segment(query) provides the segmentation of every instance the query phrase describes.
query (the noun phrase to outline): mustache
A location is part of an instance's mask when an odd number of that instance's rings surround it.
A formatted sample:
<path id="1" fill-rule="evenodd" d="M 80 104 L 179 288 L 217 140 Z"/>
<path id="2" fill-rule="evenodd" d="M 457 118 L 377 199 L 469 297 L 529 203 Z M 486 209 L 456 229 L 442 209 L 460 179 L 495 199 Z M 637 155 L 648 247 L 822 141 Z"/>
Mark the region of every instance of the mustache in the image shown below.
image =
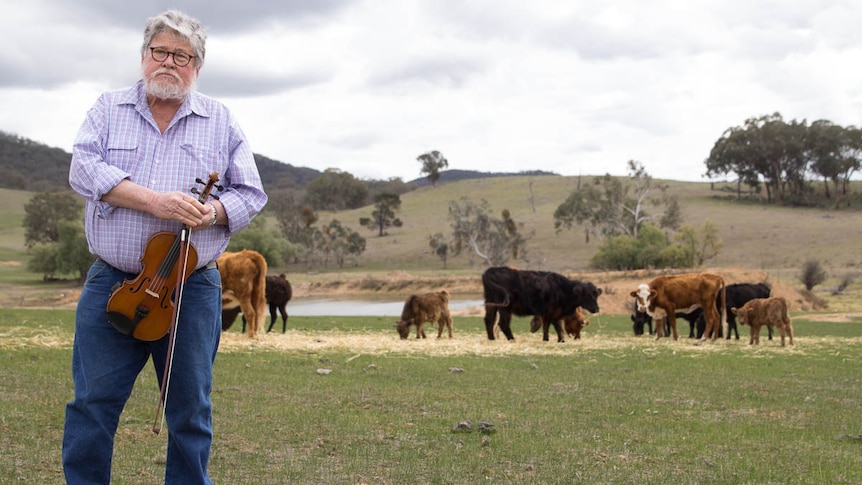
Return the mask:
<path id="1" fill-rule="evenodd" d="M 149 79 L 154 79 L 158 76 L 162 74 L 167 74 L 173 77 L 178 81 L 182 82 L 182 78 L 173 70 L 166 68 L 160 68 L 152 73 Z"/>

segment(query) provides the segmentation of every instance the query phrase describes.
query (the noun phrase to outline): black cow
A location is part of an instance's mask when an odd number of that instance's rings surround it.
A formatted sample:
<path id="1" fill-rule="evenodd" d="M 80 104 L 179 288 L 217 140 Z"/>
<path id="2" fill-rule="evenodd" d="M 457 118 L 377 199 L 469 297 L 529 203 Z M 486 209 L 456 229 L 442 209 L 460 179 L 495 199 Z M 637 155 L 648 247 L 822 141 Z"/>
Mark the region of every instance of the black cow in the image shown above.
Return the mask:
<path id="1" fill-rule="evenodd" d="M 736 315 L 729 310 L 732 308 L 740 308 L 746 303 L 751 300 L 761 298 L 769 298 L 771 293 L 771 289 L 768 284 L 764 283 L 753 284 L 743 283 L 731 284 L 726 287 L 726 305 L 725 314 L 727 318 L 728 329 L 726 339 L 731 339 L 731 333 L 735 333 L 735 339 L 739 339 Z M 702 311 L 698 310 L 699 312 L 696 324 L 698 339 L 703 334 L 705 327 L 705 322 L 702 315 Z M 768 327 L 768 339 L 772 341 L 772 327 Z M 717 300 L 716 305 L 721 305 Z"/>
<path id="2" fill-rule="evenodd" d="M 597 298 L 603 292 L 591 283 L 575 281 L 556 273 L 543 271 L 518 270 L 507 267 L 491 267 L 482 274 L 482 281 L 484 290 L 485 312 L 484 319 L 489 340 L 495 340 L 494 327 L 499 313 L 499 327 L 509 341 L 514 339 L 510 326 L 511 316 L 536 316 L 541 318 L 543 327 L 543 340 L 548 341 L 549 326 L 553 324 L 558 336 L 558 342 L 564 342 L 560 321 L 563 317 L 574 315 L 576 309 L 580 307 L 592 313 L 599 313 Z"/>
<path id="3" fill-rule="evenodd" d="M 286 322 L 289 317 L 285 307 L 292 297 L 292 286 L 283 273 L 278 276 L 266 276 L 265 298 L 269 306 L 271 321 L 266 333 L 271 331 L 280 312 L 283 325 L 283 333 L 286 333 Z M 240 312 L 240 308 L 238 307 L 223 308 L 222 313 L 222 326 L 223 330 L 229 329 Z M 243 324 L 242 331 L 244 333 L 246 329 L 246 320 L 243 315 L 242 320 Z"/>

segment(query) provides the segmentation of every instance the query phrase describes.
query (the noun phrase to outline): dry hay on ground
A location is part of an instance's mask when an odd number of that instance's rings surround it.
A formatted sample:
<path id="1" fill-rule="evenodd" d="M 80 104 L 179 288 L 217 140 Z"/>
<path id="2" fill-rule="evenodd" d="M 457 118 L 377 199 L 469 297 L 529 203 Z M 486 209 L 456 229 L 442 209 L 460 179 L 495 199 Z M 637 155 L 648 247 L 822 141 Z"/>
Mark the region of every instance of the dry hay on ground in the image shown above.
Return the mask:
<path id="1" fill-rule="evenodd" d="M 650 337 L 588 335 L 579 340 L 568 340 L 563 343 L 541 341 L 541 336 L 529 335 L 516 336 L 514 341 L 499 340 L 489 341 L 484 334 L 457 335 L 452 339 L 445 338 L 413 339 L 402 340 L 393 332 L 391 336 L 374 333 L 330 332 L 324 333 L 288 330 L 285 334 L 269 334 L 259 339 L 250 339 L 238 333 L 224 334 L 219 352 L 237 352 L 274 351 L 310 353 L 345 353 L 359 355 L 397 355 L 423 357 L 469 355 L 494 356 L 528 356 L 532 355 L 575 356 L 586 351 L 600 351 L 610 357 L 623 357 L 632 352 L 640 352 L 646 355 L 669 352 L 682 356 L 697 357 L 719 352 L 740 350 L 753 356 L 766 356 L 778 353 L 790 353 L 801 356 L 824 347 L 853 349 L 862 344 L 862 337 L 837 338 L 833 337 L 804 337 L 795 339 L 796 345 L 782 348 L 778 343 L 768 343 L 757 346 L 748 346 L 747 339 L 704 342 L 682 338 L 678 341 L 667 339 L 656 340 Z"/>

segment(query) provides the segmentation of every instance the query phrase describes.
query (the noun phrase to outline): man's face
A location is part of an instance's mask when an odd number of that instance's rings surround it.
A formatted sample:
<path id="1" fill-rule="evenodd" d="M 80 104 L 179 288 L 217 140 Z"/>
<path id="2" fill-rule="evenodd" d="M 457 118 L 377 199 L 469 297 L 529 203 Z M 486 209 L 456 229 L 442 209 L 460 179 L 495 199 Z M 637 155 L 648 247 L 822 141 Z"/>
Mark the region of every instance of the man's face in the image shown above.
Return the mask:
<path id="1" fill-rule="evenodd" d="M 197 59 L 192 58 L 186 66 L 178 66 L 174 55 L 168 55 L 163 61 L 156 61 L 153 57 L 152 48 L 177 54 L 194 55 L 194 51 L 189 43 L 181 37 L 164 32 L 154 36 L 142 59 L 142 73 L 147 93 L 159 99 L 171 99 L 180 100 L 185 98 L 194 86 L 198 77 Z"/>

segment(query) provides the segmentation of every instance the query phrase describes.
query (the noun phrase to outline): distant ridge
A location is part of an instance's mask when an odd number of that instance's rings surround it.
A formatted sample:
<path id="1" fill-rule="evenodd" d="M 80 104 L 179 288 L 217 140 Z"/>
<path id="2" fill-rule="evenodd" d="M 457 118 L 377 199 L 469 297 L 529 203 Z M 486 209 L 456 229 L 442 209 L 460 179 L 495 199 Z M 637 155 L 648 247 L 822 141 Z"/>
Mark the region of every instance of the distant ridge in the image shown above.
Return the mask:
<path id="1" fill-rule="evenodd" d="M 69 164 L 71 159 L 71 153 L 12 134 L 0 131 L 0 188 L 4 188 L 40 192 L 67 189 Z M 322 172 L 313 168 L 299 167 L 258 154 L 254 155 L 266 191 L 304 188 L 309 182 L 319 176 Z M 539 170 L 510 173 L 497 173 L 466 170 L 448 170 L 441 172 L 437 185 L 471 179 L 530 175 L 535 176 L 553 176 L 559 174 Z M 410 181 L 418 187 L 431 185 L 426 175 Z"/>
<path id="2" fill-rule="evenodd" d="M 560 176 L 556 173 L 539 170 L 525 171 L 514 173 L 486 172 L 467 170 L 447 170 L 441 172 L 436 185 L 464 180 L 499 177 L 522 176 Z M 420 187 L 432 185 L 426 176 L 425 176 L 409 181 Z"/>

